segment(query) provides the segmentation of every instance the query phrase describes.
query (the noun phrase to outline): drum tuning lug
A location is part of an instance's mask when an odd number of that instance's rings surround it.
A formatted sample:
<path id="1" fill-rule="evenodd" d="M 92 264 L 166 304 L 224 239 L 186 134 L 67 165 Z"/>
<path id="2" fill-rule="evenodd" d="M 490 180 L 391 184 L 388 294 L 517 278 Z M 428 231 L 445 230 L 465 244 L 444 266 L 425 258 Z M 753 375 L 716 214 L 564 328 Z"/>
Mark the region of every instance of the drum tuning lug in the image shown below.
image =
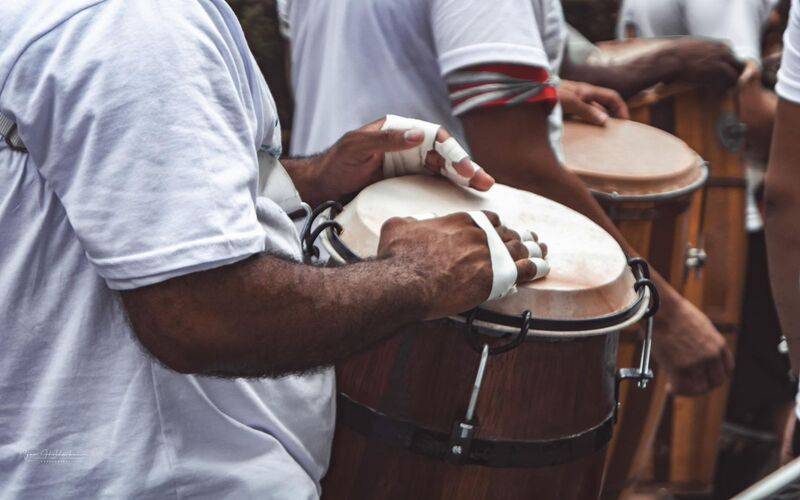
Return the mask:
<path id="1" fill-rule="evenodd" d="M 485 344 L 481 352 L 481 356 L 471 394 L 468 406 L 464 420 L 455 422 L 453 428 L 450 439 L 449 456 L 450 461 L 457 464 L 464 463 L 469 456 L 472 443 L 477 426 L 477 421 L 475 415 L 475 411 L 483 380 L 490 352 L 489 346 Z"/>
<path id="2" fill-rule="evenodd" d="M 693 247 L 688 244 L 685 256 L 685 264 L 687 271 L 694 270 L 696 279 L 700 277 L 701 270 L 706 264 L 708 257 L 706 251 L 702 248 Z"/>
<path id="3" fill-rule="evenodd" d="M 747 126 L 739 120 L 735 114 L 731 113 L 723 113 L 719 118 L 716 125 L 716 131 L 718 139 L 723 148 L 730 152 L 738 152 L 744 144 L 746 138 Z"/>

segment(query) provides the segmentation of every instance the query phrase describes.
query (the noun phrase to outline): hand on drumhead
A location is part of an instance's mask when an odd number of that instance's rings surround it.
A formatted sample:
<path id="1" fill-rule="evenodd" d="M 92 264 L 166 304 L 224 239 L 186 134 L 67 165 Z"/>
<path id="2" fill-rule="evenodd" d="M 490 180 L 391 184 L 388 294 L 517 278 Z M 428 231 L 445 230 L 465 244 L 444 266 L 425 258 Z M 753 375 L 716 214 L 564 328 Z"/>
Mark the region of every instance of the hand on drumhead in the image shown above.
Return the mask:
<path id="1" fill-rule="evenodd" d="M 731 375 L 733 367 L 733 358 L 724 338 L 705 315 L 690 302 L 678 296 L 674 302 L 674 306 L 669 305 L 673 300 L 661 301 L 667 309 L 656 315 L 656 327 L 653 353 L 660 367 L 666 372 L 674 393 L 687 396 L 703 394 L 719 386 Z"/>
<path id="2" fill-rule="evenodd" d="M 624 119 L 629 119 L 629 109 L 619 93 L 611 89 L 600 87 L 586 83 L 563 80 L 559 88 L 559 99 L 565 114 L 573 115 L 590 124 L 604 126 L 609 117 Z"/>
<path id="3" fill-rule="evenodd" d="M 420 277 L 425 295 L 425 302 L 431 306 L 426 315 L 427 319 L 439 318 L 467 311 L 486 301 L 499 285 L 506 292 L 515 285 L 545 276 L 549 271 L 549 265 L 543 258 L 548 251 L 545 245 L 532 241 L 522 241 L 518 232 L 509 229 L 502 225 L 497 214 L 483 211 L 483 219 L 474 213 L 462 212 L 440 217 L 418 220 L 412 217 L 389 219 L 382 227 L 378 251 L 378 258 L 401 258 Z M 507 259 L 505 263 L 494 259 L 500 270 L 493 267 L 493 252 L 506 252 L 494 255 Z M 530 257 L 538 251 L 542 257 Z M 497 280 L 509 280 L 503 284 Z"/>

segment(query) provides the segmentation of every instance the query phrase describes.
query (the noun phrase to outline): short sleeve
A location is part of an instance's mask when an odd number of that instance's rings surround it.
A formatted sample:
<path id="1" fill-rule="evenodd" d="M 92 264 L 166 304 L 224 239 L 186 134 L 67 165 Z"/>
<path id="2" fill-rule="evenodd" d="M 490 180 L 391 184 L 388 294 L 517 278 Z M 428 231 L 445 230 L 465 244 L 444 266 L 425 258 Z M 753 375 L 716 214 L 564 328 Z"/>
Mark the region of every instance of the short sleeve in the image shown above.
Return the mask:
<path id="1" fill-rule="evenodd" d="M 778 75 L 778 81 L 776 85 L 776 91 L 779 96 L 787 100 L 800 104 L 800 0 L 793 0 L 791 8 L 790 18 L 787 29 L 784 34 L 784 47 L 781 66 Z"/>
<path id="2" fill-rule="evenodd" d="M 431 28 L 439 60 L 440 72 L 444 75 L 466 67 L 490 63 L 505 63 L 534 66 L 549 70 L 549 64 L 530 0 L 507 0 L 497 1 L 475 0 L 431 0 Z"/>
<path id="3" fill-rule="evenodd" d="M 238 45 L 221 12 L 207 12 L 200 2 L 142 2 L 105 2 L 79 13 L 29 46 L 13 68 L 2 94 L 2 107 L 12 112 L 39 174 L 59 199 L 87 257 L 112 289 L 128 289 L 155 283 L 174 276 L 225 265 L 264 250 L 266 236 L 256 216 L 257 147 L 264 132 L 264 117 L 251 92 L 246 45 Z"/>
<path id="4" fill-rule="evenodd" d="M 730 43 L 732 51 L 739 59 L 753 61 L 760 64 L 761 58 L 761 36 L 764 19 L 764 3 L 751 0 L 703 0 L 692 2 L 686 2 L 686 10 L 685 17 L 689 34 L 693 36 L 700 36 L 724 40 Z"/>

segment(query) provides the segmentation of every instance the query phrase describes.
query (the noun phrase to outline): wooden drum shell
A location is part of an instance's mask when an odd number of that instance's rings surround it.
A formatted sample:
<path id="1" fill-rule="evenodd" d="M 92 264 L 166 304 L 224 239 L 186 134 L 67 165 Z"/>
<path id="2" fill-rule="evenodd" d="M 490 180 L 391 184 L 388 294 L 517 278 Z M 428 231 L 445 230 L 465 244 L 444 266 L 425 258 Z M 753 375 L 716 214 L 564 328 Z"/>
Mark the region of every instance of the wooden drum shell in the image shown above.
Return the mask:
<path id="1" fill-rule="evenodd" d="M 603 422 L 613 412 L 617 337 L 617 333 L 569 340 L 530 340 L 510 352 L 490 357 L 478 404 L 480 428 L 476 436 L 490 439 L 529 440 L 551 439 L 580 433 Z M 455 465 L 392 447 L 366 438 L 340 423 L 336 431 L 331 467 L 323 483 L 324 497 L 330 499 L 441 499 L 596 498 L 600 492 L 605 454 L 603 450 L 568 464 L 537 468 L 501 468 Z M 339 391 L 356 396 L 359 402 L 385 413 L 449 434 L 455 421 L 463 419 L 480 357 L 463 339 L 463 325 L 441 321 L 412 326 L 366 353 L 356 356 L 337 366 Z"/>
<path id="2" fill-rule="evenodd" d="M 515 293 L 481 306 L 475 317 L 475 330 L 467 330 L 465 316 L 413 325 L 336 366 L 340 405 L 330 469 L 322 485 L 326 499 L 546 498 L 573 499 L 597 498 L 601 490 L 606 448 L 614 425 L 618 331 L 642 318 L 650 300 L 645 270 L 629 262 L 613 238 L 583 215 L 537 195 L 497 184 L 486 194 L 458 187 L 439 178 L 411 176 L 386 180 L 366 189 L 334 216 L 343 231 L 326 230 L 321 237 L 324 246 L 338 263 L 376 255 L 382 225 L 389 217 L 420 213 L 440 215 L 467 210 L 494 210 L 509 227 L 534 230 L 547 245 L 551 271 L 545 279 L 519 285 Z M 476 408 L 477 426 L 469 465 L 451 463 L 449 456 L 454 425 L 464 420 L 481 358 L 477 350 L 481 344 L 505 343 L 526 331 L 525 340 L 509 351 L 489 356 Z M 489 461 L 490 448 L 496 450 L 503 443 L 502 459 Z M 511 325 L 530 315 L 529 328 Z M 468 341 L 467 331 L 478 337 Z"/>
<path id="3" fill-rule="evenodd" d="M 708 262 L 699 274 L 690 273 L 678 289 L 685 297 L 703 310 L 725 337 L 731 349 L 735 349 L 737 331 L 740 325 L 747 243 L 744 224 L 745 204 L 745 168 L 740 154 L 725 149 L 720 141 L 718 124 L 723 114 L 735 116 L 736 106 L 734 93 L 723 93 L 710 89 L 678 85 L 662 87 L 636 98 L 631 104 L 632 119 L 653 125 L 681 138 L 709 162 L 709 178 L 704 193 L 702 245 L 708 256 Z M 648 472 L 642 478 L 667 486 L 675 492 L 708 493 L 712 488 L 722 426 L 729 388 L 727 383 L 701 397 L 669 397 L 665 409 Z"/>
<path id="4" fill-rule="evenodd" d="M 635 96 L 628 102 L 632 120 L 659 128 L 680 138 L 709 162 L 710 170 L 706 188 L 697 196 L 706 198 L 694 208 L 690 226 L 696 228 L 703 219 L 702 237 L 691 240 L 696 244 L 701 244 L 708 256 L 708 262 L 700 273 L 686 273 L 686 280 L 676 280 L 681 273 L 676 265 L 671 266 L 670 282 L 688 299 L 703 310 L 726 338 L 730 347 L 735 348 L 736 334 L 740 325 L 746 255 L 746 238 L 744 226 L 745 198 L 745 169 L 741 153 L 726 147 L 722 140 L 724 119 L 735 119 L 737 110 L 735 93 L 683 84 L 658 85 Z M 691 398 L 668 396 L 663 377 L 657 383 L 646 426 L 648 432 L 657 427 L 657 437 L 648 434 L 636 450 L 620 456 L 613 446 L 606 479 L 606 497 L 616 498 L 627 476 L 629 483 L 654 483 L 667 486 L 671 491 L 704 494 L 711 491 L 728 391 L 728 383 L 704 396 Z M 662 40 L 639 40 L 601 43 L 595 64 L 621 62 L 658 47 Z M 631 410 L 631 405 L 626 406 L 617 433 L 627 434 L 624 413 Z M 636 346 L 620 344 L 620 363 L 625 357 L 625 353 Z M 637 249 L 643 241 L 622 228 Z M 657 263 L 649 249 L 643 255 L 651 256 L 654 268 L 664 271 L 663 263 Z M 626 457 L 637 456 L 635 463 Z M 702 214 L 698 206 L 706 207 Z"/>

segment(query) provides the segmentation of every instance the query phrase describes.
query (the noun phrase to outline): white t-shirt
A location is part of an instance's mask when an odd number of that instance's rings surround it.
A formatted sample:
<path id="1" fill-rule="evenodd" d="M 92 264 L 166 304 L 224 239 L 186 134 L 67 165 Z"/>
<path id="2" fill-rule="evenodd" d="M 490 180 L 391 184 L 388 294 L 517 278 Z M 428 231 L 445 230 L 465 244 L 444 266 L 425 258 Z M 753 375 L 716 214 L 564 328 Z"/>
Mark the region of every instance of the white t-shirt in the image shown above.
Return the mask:
<path id="1" fill-rule="evenodd" d="M 733 51 L 739 59 L 761 62 L 761 35 L 768 17 L 778 0 L 624 0 L 621 7 L 618 23 L 617 33 L 619 38 L 624 39 L 626 27 L 631 25 L 635 28 L 637 37 L 693 36 L 714 38 L 729 42 Z"/>
<path id="2" fill-rule="evenodd" d="M 512 0 L 501 2 L 480 0 L 360 0 L 286 0 L 279 3 L 279 13 L 292 44 L 292 78 L 296 102 L 291 146 L 293 154 L 311 154 L 328 148 L 344 133 L 390 113 L 441 123 L 463 144 L 467 144 L 461 123 L 452 113 L 444 76 L 458 69 L 484 63 L 509 63 L 542 67 L 556 74 L 560 63 L 566 34 L 559 0 Z M 555 135 L 560 132 L 560 113 L 551 113 Z"/>
<path id="3" fill-rule="evenodd" d="M 231 10 L 220 0 L 74 0 L 0 3 L 0 112 L 15 120 L 30 155 L 13 151 L 0 142 L 0 431 L 0 498 L 235 498 L 306 499 L 319 497 L 319 480 L 327 465 L 333 421 L 332 372 L 273 380 L 230 380 L 180 375 L 161 367 L 136 341 L 117 292 L 237 261 L 264 250 L 299 258 L 298 238 L 290 219 L 273 201 L 257 197 L 259 147 L 279 155 L 280 133 L 273 101 Z"/>

